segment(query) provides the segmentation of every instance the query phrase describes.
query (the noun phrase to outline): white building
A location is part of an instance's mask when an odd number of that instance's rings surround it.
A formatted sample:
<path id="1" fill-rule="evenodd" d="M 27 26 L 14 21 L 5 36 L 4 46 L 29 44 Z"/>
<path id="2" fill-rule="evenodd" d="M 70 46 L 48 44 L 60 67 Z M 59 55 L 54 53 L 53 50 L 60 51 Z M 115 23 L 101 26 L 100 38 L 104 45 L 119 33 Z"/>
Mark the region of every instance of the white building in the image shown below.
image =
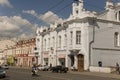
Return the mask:
<path id="1" fill-rule="evenodd" d="M 119 24 L 120 18 L 120 3 L 114 3 L 110 1 L 112 0 L 107 0 L 105 8 L 105 9 L 106 10 L 101 13 L 92 12 L 88 11 L 83 8 L 83 0 L 79 0 L 79 2 L 75 3 L 73 3 L 72 13 L 69 18 L 64 21 L 62 22 L 64 23 L 56 24 L 52 25 L 52 24 L 48 27 L 41 27 L 41 28 L 37 30 L 36 44 L 37 50 L 39 54 L 38 63 L 43 65 L 47 64 L 48 65 L 52 64 L 52 66 L 61 65 L 65 66 L 71 68 L 69 67 L 76 66 L 74 67 L 80 71 L 86 70 L 90 70 L 92 71 L 96 69 L 96 71 L 97 71 L 100 65 L 97 63 L 101 62 L 102 63 L 101 68 L 102 66 L 101 72 L 108 72 L 110 66 L 115 66 L 116 61 L 117 62 L 119 63 L 120 61 L 119 56 L 120 58 L 120 43 L 119 37 L 120 29 L 120 22 Z M 110 60 L 111 58 L 111 62 Z"/>

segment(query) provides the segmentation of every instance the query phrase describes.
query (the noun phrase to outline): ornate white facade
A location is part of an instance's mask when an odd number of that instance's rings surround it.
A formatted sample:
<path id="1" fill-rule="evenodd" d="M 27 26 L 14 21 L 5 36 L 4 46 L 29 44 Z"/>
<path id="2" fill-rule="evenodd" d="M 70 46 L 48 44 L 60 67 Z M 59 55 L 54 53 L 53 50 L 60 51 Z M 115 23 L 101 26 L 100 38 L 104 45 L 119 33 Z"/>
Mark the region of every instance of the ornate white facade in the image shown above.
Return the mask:
<path id="1" fill-rule="evenodd" d="M 73 3 L 72 7 L 73 5 L 72 13 L 68 19 L 59 24 L 52 24 L 48 27 L 43 27 L 43 26 L 37 30 L 36 43 L 37 50 L 39 54 L 38 61 L 39 64 L 46 65 L 50 65 L 54 66 L 58 65 L 62 65 L 70 68 L 71 67 L 73 66 L 80 71 L 85 70 L 89 70 L 91 66 L 98 66 L 99 59 L 98 61 L 95 57 L 99 57 L 98 55 L 94 56 L 94 53 L 100 53 L 103 51 L 96 51 L 100 45 L 99 43 L 102 43 L 102 48 L 104 48 L 104 46 L 112 48 L 115 46 L 111 45 L 111 47 L 103 43 L 107 41 L 110 40 L 112 42 L 107 43 L 108 44 L 113 44 L 112 41 L 115 38 L 111 35 L 108 34 L 111 33 L 111 32 L 114 34 L 119 27 L 117 26 L 120 26 L 119 20 L 120 22 L 120 7 L 119 9 L 120 3 L 113 3 L 109 0 L 107 0 L 105 8 L 105 9 L 106 10 L 101 13 L 92 12 L 88 11 L 83 8 L 83 0 L 79 0 L 79 2 Z M 113 26 L 115 26 L 115 28 L 110 28 L 114 31 L 106 31 L 105 32 L 103 35 L 103 32 L 101 30 L 105 29 L 104 30 L 108 29 Z M 104 35 L 106 35 L 112 37 L 109 39 L 103 38 L 101 41 L 100 38 Z M 99 37 L 95 36 L 98 35 Z"/>

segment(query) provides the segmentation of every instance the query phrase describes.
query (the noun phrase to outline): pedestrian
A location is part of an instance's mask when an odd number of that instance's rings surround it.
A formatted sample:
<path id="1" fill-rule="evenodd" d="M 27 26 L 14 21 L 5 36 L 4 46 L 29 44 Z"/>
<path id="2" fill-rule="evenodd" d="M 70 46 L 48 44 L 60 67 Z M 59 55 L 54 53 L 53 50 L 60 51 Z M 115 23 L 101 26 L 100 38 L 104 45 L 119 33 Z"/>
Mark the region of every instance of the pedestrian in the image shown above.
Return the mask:
<path id="1" fill-rule="evenodd" d="M 119 65 L 120 64 L 116 63 L 116 71 L 119 75 L 120 74 L 120 70 Z"/>

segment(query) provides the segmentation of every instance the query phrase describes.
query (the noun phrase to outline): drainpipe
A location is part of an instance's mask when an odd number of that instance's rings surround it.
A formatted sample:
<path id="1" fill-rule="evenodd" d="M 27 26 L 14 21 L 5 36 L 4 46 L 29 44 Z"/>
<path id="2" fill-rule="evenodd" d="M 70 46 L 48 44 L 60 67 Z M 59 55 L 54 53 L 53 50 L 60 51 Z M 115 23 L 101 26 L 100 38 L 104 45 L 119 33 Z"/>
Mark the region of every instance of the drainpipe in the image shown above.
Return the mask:
<path id="1" fill-rule="evenodd" d="M 89 47 L 89 68 L 91 65 L 91 52 L 92 48 L 91 50 L 92 46 L 93 42 L 94 44 L 95 34 L 95 18 L 93 18 L 92 22 L 93 20 L 93 38 L 91 42 L 90 40 Z"/>

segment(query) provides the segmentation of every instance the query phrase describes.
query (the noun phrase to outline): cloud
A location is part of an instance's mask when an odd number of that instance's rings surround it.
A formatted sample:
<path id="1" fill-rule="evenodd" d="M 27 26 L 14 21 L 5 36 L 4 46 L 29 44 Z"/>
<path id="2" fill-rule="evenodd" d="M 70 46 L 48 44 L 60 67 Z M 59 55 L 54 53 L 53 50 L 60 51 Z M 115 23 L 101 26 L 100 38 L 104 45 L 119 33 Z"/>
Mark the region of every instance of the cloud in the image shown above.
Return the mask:
<path id="1" fill-rule="evenodd" d="M 37 25 L 35 24 L 31 24 L 28 20 L 21 18 L 23 17 L 17 16 L 13 16 L 9 17 L 5 16 L 1 16 L 0 19 L 0 37 L 26 37 L 24 36 L 29 37 L 33 37 L 35 34 L 35 29 Z"/>
<path id="2" fill-rule="evenodd" d="M 37 17 L 37 13 L 33 10 L 24 10 L 21 12 L 25 13 L 30 14 Z"/>
<path id="3" fill-rule="evenodd" d="M 2 6 L 6 6 L 12 8 L 13 7 L 8 0 L 0 0 L 0 5 Z"/>
<path id="4" fill-rule="evenodd" d="M 23 10 L 23 13 L 26 13 L 31 15 L 37 18 L 38 19 L 43 21 L 47 23 L 47 24 L 51 24 L 52 22 L 52 24 L 56 22 L 57 23 L 62 22 L 62 18 L 61 18 L 55 14 L 53 12 L 49 11 L 44 14 L 39 14 L 41 15 L 37 14 L 34 10 Z"/>
<path id="5" fill-rule="evenodd" d="M 50 24 L 51 23 L 56 23 L 54 22 L 58 23 L 62 21 L 62 18 L 58 18 L 60 17 L 58 16 L 52 12 L 50 11 L 48 11 L 48 12 L 40 16 L 39 15 L 39 19 L 40 19 Z"/>

